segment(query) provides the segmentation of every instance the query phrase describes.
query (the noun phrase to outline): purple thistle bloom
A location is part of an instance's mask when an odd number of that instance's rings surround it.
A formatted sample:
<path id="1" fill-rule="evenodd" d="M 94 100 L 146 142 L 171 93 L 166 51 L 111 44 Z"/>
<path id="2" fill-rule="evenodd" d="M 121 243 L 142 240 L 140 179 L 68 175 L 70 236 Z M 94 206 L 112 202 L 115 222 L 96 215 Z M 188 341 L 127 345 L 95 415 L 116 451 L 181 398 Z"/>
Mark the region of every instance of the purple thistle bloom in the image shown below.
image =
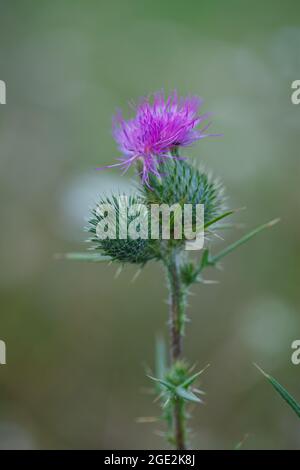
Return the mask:
<path id="1" fill-rule="evenodd" d="M 133 119 L 125 120 L 120 112 L 113 118 L 113 135 L 123 156 L 119 158 L 120 163 L 105 167 L 122 166 L 125 172 L 135 162 L 139 160 L 143 161 L 143 168 L 141 172 L 142 182 L 149 185 L 149 172 L 160 177 L 157 167 L 162 158 L 181 158 L 171 152 L 178 147 L 186 147 L 203 138 L 214 134 L 205 134 L 209 124 L 200 130 L 195 128 L 208 117 L 208 114 L 199 115 L 198 112 L 202 102 L 201 98 L 193 96 L 184 98 L 179 98 L 175 90 L 166 100 L 163 92 L 154 93 L 152 98 L 143 98 L 135 108 L 137 113 Z"/>

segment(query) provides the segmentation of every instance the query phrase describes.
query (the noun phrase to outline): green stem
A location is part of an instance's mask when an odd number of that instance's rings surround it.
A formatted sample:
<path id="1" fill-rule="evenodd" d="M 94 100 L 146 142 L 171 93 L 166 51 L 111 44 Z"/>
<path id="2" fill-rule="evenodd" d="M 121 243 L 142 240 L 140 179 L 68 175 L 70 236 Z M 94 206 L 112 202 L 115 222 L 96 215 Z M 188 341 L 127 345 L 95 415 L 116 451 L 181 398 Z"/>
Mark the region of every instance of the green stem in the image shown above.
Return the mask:
<path id="1" fill-rule="evenodd" d="M 168 277 L 169 281 L 170 299 L 170 352 L 171 368 L 182 358 L 182 344 L 185 316 L 185 291 L 182 284 L 180 273 L 180 263 L 179 254 L 174 252 L 171 256 L 167 264 Z M 186 441 L 185 404 L 183 399 L 179 397 L 174 398 L 173 415 L 173 429 L 175 445 L 178 450 L 186 450 Z"/>

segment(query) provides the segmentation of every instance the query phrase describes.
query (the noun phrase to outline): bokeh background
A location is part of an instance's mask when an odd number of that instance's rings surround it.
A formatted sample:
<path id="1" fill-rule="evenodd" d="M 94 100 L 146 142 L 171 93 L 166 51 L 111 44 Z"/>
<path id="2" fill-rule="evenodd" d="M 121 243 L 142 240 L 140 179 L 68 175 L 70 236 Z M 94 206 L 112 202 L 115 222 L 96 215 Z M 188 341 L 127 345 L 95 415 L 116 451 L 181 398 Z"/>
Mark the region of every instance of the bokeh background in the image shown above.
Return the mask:
<path id="1" fill-rule="evenodd" d="M 55 253 L 85 250 L 83 227 L 90 208 L 102 192 L 128 188 L 133 173 L 123 178 L 117 169 L 97 173 L 95 167 L 111 163 L 119 155 L 111 135 L 111 117 L 119 106 L 126 109 L 128 101 L 163 88 L 168 92 L 176 88 L 180 94 L 197 94 L 205 98 L 204 110 L 214 112 L 212 129 L 225 135 L 220 139 L 205 139 L 189 153 L 223 179 L 231 206 L 248 208 L 235 216 L 247 229 L 280 215 L 281 223 L 224 260 L 224 271 L 208 273 L 220 284 L 194 287 L 189 312 L 192 321 L 187 330 L 186 355 L 200 367 L 211 363 L 200 384 L 207 391 L 206 405 L 195 408 L 193 446 L 200 449 L 230 449 L 248 433 L 244 449 L 300 449 L 299 420 L 252 365 L 255 361 L 272 374 L 300 400 L 300 367 L 291 364 L 291 342 L 300 337 L 300 247 L 299 128 L 300 106 L 291 105 L 291 82 L 300 78 L 300 5 L 298 1 L 260 0 L 245 1 L 117 0 L 108 1 L 46 0 L 0 1 L 0 78 L 7 84 L 7 105 L 0 107 L 1 265 L 0 337 L 7 345 L 7 366 L 0 366 L 0 447 L 33 449 L 78 448 L 134 449 L 166 447 L 159 435 L 160 424 L 138 424 L 136 419 L 145 416 L 158 416 L 159 407 L 145 391 L 150 385 L 144 368 L 153 366 L 155 334 L 167 334 L 167 294 L 160 265 L 149 264 L 133 284 L 134 268 L 127 267 L 115 280 L 116 267 L 54 260 Z M 241 232 L 226 234 L 227 242 L 241 236 Z"/>

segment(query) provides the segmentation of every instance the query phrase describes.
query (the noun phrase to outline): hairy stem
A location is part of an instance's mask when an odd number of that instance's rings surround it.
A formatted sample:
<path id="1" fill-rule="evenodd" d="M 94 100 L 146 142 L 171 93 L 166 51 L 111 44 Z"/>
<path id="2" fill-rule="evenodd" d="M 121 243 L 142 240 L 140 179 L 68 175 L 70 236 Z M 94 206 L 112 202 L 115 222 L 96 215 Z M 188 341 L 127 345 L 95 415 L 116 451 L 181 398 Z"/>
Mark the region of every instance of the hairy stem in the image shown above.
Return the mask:
<path id="1" fill-rule="evenodd" d="M 170 352 L 171 368 L 179 360 L 182 358 L 182 347 L 183 331 L 185 319 L 185 294 L 180 275 L 179 255 L 175 252 L 171 256 L 167 265 L 169 282 L 170 298 L 170 317 L 169 321 L 170 325 Z M 173 429 L 175 445 L 178 450 L 186 450 L 186 441 L 185 404 L 183 399 L 179 397 L 174 398 L 173 415 Z"/>

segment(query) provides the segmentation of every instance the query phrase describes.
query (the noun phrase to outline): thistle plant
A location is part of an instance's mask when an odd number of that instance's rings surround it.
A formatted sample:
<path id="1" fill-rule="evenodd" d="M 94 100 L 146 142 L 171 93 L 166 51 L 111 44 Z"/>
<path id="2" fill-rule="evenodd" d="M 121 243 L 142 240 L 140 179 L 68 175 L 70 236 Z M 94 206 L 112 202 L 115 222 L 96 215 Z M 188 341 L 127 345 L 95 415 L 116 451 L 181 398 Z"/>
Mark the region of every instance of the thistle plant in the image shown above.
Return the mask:
<path id="1" fill-rule="evenodd" d="M 161 402 L 162 418 L 166 424 L 165 435 L 169 443 L 177 449 L 189 449 L 188 420 L 190 416 L 189 403 L 202 403 L 202 391 L 197 388 L 197 381 L 206 368 L 196 373 L 184 356 L 183 343 L 187 318 L 187 299 L 192 286 L 197 283 L 206 283 L 205 271 L 209 268 L 217 268 L 223 258 L 263 230 L 273 225 L 276 220 L 260 226 L 216 254 L 210 250 L 214 239 L 226 229 L 235 227 L 234 223 L 227 223 L 227 219 L 236 211 L 228 207 L 223 185 L 186 156 L 186 149 L 204 138 L 219 135 L 208 133 L 209 124 L 203 125 L 209 114 L 199 114 L 202 102 L 198 97 L 179 98 L 174 92 L 166 99 L 163 93 L 157 93 L 148 98 L 143 98 L 135 108 L 135 116 L 127 121 L 119 111 L 113 122 L 113 134 L 121 153 L 119 161 L 106 167 L 120 166 L 125 172 L 133 165 L 137 176 L 136 195 L 128 197 L 122 194 L 113 194 L 109 197 L 103 197 L 90 216 L 87 229 L 90 235 L 89 241 L 92 252 L 84 253 L 72 253 L 66 256 L 70 259 L 100 262 L 108 260 L 119 265 L 130 263 L 143 268 L 149 261 L 156 261 L 164 267 L 169 294 L 169 352 L 167 362 L 163 355 L 163 348 L 160 343 L 157 354 L 157 370 L 150 375 Z M 161 228 L 156 237 L 151 237 L 153 220 L 149 218 L 150 208 L 164 205 L 176 207 L 169 217 L 169 237 L 165 238 Z M 192 208 L 192 225 L 195 240 L 187 240 L 184 230 L 176 233 L 176 210 L 180 212 L 179 217 L 183 223 L 185 216 L 184 205 Z M 196 212 L 199 205 L 203 207 L 204 219 L 200 228 L 204 234 L 205 246 L 196 256 L 192 246 L 197 239 Z M 107 230 L 112 220 L 116 221 L 112 236 L 103 236 L 103 225 Z M 98 210 L 103 206 L 114 208 L 113 216 L 109 216 L 109 210 Z M 163 221 L 160 212 L 156 221 Z M 101 225 L 102 237 L 98 236 Z M 123 237 L 124 229 L 128 236 Z M 126 199 L 126 210 L 123 204 Z M 186 250 L 188 241 L 190 248 Z"/>

